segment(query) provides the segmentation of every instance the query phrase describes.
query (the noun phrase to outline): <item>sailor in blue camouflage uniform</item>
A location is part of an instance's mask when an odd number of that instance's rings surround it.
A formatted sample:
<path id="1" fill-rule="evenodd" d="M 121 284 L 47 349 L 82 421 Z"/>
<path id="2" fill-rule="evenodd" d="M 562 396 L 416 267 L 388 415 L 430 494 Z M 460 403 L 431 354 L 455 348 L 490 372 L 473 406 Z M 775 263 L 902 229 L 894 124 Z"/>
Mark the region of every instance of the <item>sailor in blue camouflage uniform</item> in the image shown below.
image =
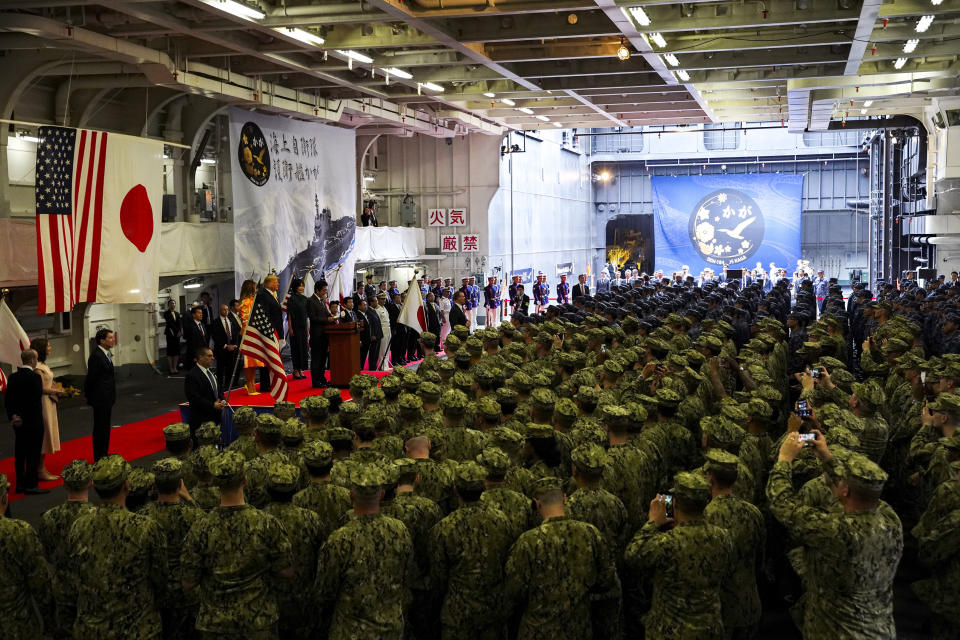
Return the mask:
<path id="1" fill-rule="evenodd" d="M 567 280 L 567 275 L 563 273 L 560 277 L 560 284 L 559 282 L 556 289 L 557 293 L 557 304 L 565 304 L 569 303 L 570 286 Z"/>
<path id="2" fill-rule="evenodd" d="M 521 283 L 521 276 L 517 275 L 513 275 L 511 278 L 511 283 L 508 288 L 508 293 L 510 304 L 512 308 L 511 311 L 516 311 L 516 307 L 518 294 L 518 288 Z"/>
<path id="3" fill-rule="evenodd" d="M 829 280 L 825 277 L 823 269 L 818 269 L 816 278 L 812 281 L 814 293 L 817 303 L 818 311 L 822 313 L 825 299 L 827 298 L 829 286 Z"/>
<path id="4" fill-rule="evenodd" d="M 535 306 L 535 313 L 539 315 L 549 304 L 549 298 L 550 288 L 546 281 L 546 277 L 542 272 L 538 272 L 537 281 L 533 286 L 533 295 Z"/>
<path id="5" fill-rule="evenodd" d="M 476 283 L 475 277 L 471 276 L 469 280 L 468 288 L 471 312 L 470 317 L 471 324 L 470 329 L 472 331 L 476 330 L 477 326 L 477 311 L 481 306 L 481 289 Z"/>
<path id="6" fill-rule="evenodd" d="M 499 326 L 499 321 L 501 302 L 501 286 L 499 285 L 495 276 L 489 276 L 487 286 L 483 289 L 484 297 L 484 307 L 486 310 L 486 327 L 492 327 Z"/>

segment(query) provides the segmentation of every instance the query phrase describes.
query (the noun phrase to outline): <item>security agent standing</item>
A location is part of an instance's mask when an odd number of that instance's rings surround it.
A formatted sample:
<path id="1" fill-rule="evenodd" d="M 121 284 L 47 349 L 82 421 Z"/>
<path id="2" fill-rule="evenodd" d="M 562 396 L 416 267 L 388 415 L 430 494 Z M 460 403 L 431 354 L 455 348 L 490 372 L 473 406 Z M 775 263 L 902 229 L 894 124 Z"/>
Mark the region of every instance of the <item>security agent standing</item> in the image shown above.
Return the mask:
<path id="1" fill-rule="evenodd" d="M 217 366 L 217 380 L 220 390 L 232 388 L 233 380 L 229 377 L 233 375 L 241 337 L 242 329 L 239 323 L 230 312 L 228 306 L 225 304 L 220 307 L 218 316 L 210 327 L 213 340 L 213 351 Z"/>
<path id="2" fill-rule="evenodd" d="M 567 282 L 567 275 L 563 273 L 560 277 L 560 282 L 557 286 L 557 304 L 565 304 L 569 303 L 570 286 Z"/>
<path id="3" fill-rule="evenodd" d="M 314 284 L 314 293 L 308 301 L 307 310 L 310 321 L 311 375 L 312 388 L 322 388 L 328 386 L 328 382 L 326 378 L 326 367 L 328 352 L 328 340 L 325 327 L 335 321 L 326 300 L 327 288 L 327 282 L 321 281 Z"/>
<path id="4" fill-rule="evenodd" d="M 530 297 L 525 293 L 523 284 L 519 284 L 517 287 L 517 292 L 514 301 L 515 312 L 523 314 L 525 316 L 529 314 Z"/>
<path id="5" fill-rule="evenodd" d="M 767 490 L 770 511 L 786 528 L 791 537 L 802 544 L 806 555 L 815 560 L 806 565 L 802 631 L 805 638 L 811 640 L 843 638 L 895 639 L 896 631 L 893 616 L 893 579 L 903 551 L 903 535 L 900 520 L 892 508 L 879 499 L 888 475 L 880 467 L 861 454 L 853 454 L 842 464 L 832 456 L 822 433 L 813 430 L 816 438 L 812 445 L 817 458 L 840 479 L 832 490 L 844 509 L 840 513 L 826 512 L 802 504 L 792 485 L 793 462 L 804 446 L 797 432 L 788 433 L 780 449 L 778 459 L 770 473 Z"/>
<path id="6" fill-rule="evenodd" d="M 365 315 L 368 338 L 367 359 L 362 359 L 361 367 L 372 371 L 376 370 L 379 363 L 380 351 L 380 346 L 384 336 L 381 320 L 377 312 L 378 302 L 376 296 L 368 296 L 365 303 L 366 308 L 362 309 Z M 361 345 L 361 356 L 365 355 Z M 363 338 L 363 334 L 361 334 L 361 343 Z"/>
<path id="7" fill-rule="evenodd" d="M 495 276 L 489 276 L 487 285 L 484 289 L 484 305 L 486 312 L 486 327 L 495 327 L 499 325 L 499 318 L 501 302 L 501 288 Z"/>
<path id="8" fill-rule="evenodd" d="M 7 416 L 14 430 L 15 444 L 16 493 L 33 494 L 46 494 L 50 491 L 38 488 L 38 473 L 44 429 L 42 411 L 43 382 L 41 377 L 35 370 L 38 362 L 37 351 L 29 349 L 21 352 L 21 366 L 10 376 L 5 401 Z"/>
<path id="9" fill-rule="evenodd" d="M 578 282 L 573 288 L 573 297 L 575 298 L 590 295 L 590 289 L 586 282 L 586 275 L 581 273 L 578 277 Z"/>
<path id="10" fill-rule="evenodd" d="M 116 400 L 116 385 L 112 349 L 115 344 L 115 333 L 107 329 L 99 329 L 95 336 L 96 347 L 92 348 L 87 364 L 87 372 L 84 384 L 84 395 L 88 403 L 93 409 L 93 433 L 92 437 L 94 462 L 107 455 L 109 448 L 112 408 Z"/>
<path id="11" fill-rule="evenodd" d="M 203 423 L 210 421 L 218 425 L 222 422 L 223 409 L 228 405 L 223 398 L 223 394 L 211 369 L 214 359 L 212 351 L 207 347 L 200 347 L 195 354 L 196 365 L 188 373 L 184 381 L 184 392 L 190 407 L 190 417 L 189 426 L 192 440 L 198 427 Z"/>
<path id="12" fill-rule="evenodd" d="M 667 494 L 655 496 L 649 507 L 648 519 L 629 545 L 625 555 L 626 564 L 639 574 L 653 574 L 653 593 L 651 607 L 643 622 L 647 638 L 672 637 L 724 638 L 724 629 L 720 603 L 721 580 L 729 575 L 733 558 L 733 545 L 729 532 L 704 520 L 704 511 L 711 499 L 711 488 L 705 477 L 697 473 L 681 472 L 675 476 L 672 492 L 673 516 L 668 513 Z M 675 527 L 666 529 L 673 522 Z"/>

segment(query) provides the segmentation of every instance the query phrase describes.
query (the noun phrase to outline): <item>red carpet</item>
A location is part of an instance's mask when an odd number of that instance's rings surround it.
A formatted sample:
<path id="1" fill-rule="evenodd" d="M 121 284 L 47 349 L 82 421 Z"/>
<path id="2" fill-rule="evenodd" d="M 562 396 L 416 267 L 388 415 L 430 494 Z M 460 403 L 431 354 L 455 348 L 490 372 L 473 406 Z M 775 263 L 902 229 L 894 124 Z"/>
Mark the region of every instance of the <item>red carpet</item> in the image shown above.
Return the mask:
<path id="1" fill-rule="evenodd" d="M 232 390 L 229 397 L 229 403 L 234 406 L 273 406 L 275 401 L 268 392 L 264 392 L 259 395 L 253 396 L 248 395 L 245 389 L 243 387 Z M 291 376 L 287 376 L 289 388 L 287 400 L 297 404 L 304 398 L 308 396 L 321 393 L 324 389 L 316 389 L 311 386 L 310 372 L 306 372 L 307 378 L 300 380 L 293 380 Z M 363 373 L 373 375 L 379 379 L 389 374 L 389 371 L 363 371 Z M 348 390 L 344 389 L 341 393 L 345 401 L 351 397 Z"/>
<path id="2" fill-rule="evenodd" d="M 172 411 L 161 415 L 113 429 L 111 433 L 110 453 L 120 453 L 129 461 L 152 454 L 164 448 L 162 428 L 179 420 L 179 411 Z M 92 440 L 89 436 L 63 442 L 60 451 L 46 456 L 45 465 L 51 473 L 58 475 L 64 466 L 75 459 L 86 459 L 92 463 Z M 14 458 L 0 459 L 0 471 L 6 475 L 11 484 L 11 490 L 15 487 L 14 468 Z M 55 481 L 39 483 L 42 488 L 49 489 L 63 484 L 61 479 Z M 27 496 L 10 493 L 11 502 Z"/>

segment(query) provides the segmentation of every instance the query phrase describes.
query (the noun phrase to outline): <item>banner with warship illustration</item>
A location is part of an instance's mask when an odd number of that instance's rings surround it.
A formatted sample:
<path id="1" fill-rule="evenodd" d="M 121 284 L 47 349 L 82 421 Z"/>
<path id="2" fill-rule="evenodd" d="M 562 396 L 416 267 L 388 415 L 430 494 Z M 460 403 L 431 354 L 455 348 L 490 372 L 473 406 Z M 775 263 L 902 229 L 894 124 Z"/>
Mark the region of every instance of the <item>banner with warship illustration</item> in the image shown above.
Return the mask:
<path id="1" fill-rule="evenodd" d="M 656 267 L 669 274 L 685 265 L 695 275 L 708 266 L 719 272 L 723 265 L 732 268 L 754 268 L 756 264 L 794 265 L 800 256 L 803 175 L 744 174 L 740 175 L 712 175 L 652 178 Z"/>
<path id="2" fill-rule="evenodd" d="M 309 270 L 314 280 L 326 279 L 339 285 L 336 292 L 330 287 L 329 295 L 332 300 L 352 292 L 356 196 L 355 132 L 351 130 L 256 113 L 234 108 L 230 110 L 230 138 L 235 239 L 235 277 L 238 291 L 242 281 L 248 278 L 259 280 L 272 269 L 278 273 L 282 287 L 286 287 L 291 275 L 301 277 Z"/>

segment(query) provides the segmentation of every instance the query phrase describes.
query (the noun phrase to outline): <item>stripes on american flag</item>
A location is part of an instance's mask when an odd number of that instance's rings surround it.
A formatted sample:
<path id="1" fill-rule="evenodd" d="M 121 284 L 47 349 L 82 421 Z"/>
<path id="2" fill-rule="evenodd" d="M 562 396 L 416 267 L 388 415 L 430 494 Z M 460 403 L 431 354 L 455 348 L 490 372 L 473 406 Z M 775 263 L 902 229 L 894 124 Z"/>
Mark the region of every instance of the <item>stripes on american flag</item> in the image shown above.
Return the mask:
<path id="1" fill-rule="evenodd" d="M 69 311 L 76 303 L 96 301 L 100 255 L 104 182 L 108 133 L 60 127 L 40 127 L 35 182 L 37 244 L 39 275 L 39 291 L 38 310 L 40 314 Z"/>
<path id="2" fill-rule="evenodd" d="M 263 362 L 270 371 L 271 387 L 270 392 L 275 401 L 285 400 L 288 393 L 288 386 L 285 371 L 280 353 L 278 339 L 272 325 L 261 304 L 255 302 L 252 308 L 248 324 L 245 329 L 240 346 L 240 353 Z"/>
<path id="3" fill-rule="evenodd" d="M 293 288 L 294 284 L 294 280 L 293 276 L 291 276 L 289 285 L 286 293 L 281 303 L 281 308 L 282 312 L 287 312 L 287 308 L 289 299 L 295 292 Z"/>

